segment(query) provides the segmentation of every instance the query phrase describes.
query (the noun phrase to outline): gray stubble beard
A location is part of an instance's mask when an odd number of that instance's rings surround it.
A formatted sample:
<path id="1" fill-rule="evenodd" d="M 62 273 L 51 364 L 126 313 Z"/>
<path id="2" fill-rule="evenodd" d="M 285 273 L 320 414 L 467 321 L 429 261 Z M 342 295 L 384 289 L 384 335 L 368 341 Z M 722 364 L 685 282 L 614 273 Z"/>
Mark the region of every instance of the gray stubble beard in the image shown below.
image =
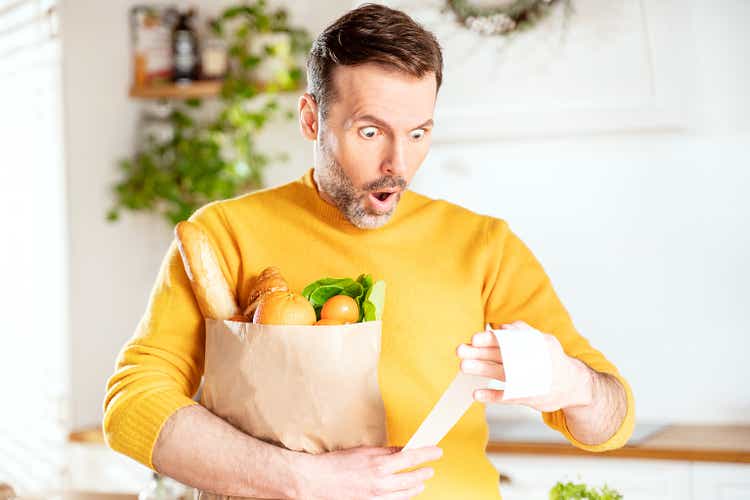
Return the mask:
<path id="1" fill-rule="evenodd" d="M 398 197 L 391 210 L 384 214 L 373 214 L 366 211 L 365 200 L 369 194 L 368 190 L 362 194 L 358 194 L 358 190 L 353 184 L 340 165 L 335 159 L 324 141 L 319 138 L 318 142 L 325 166 L 321 168 L 315 168 L 315 179 L 319 189 L 325 192 L 333 201 L 344 217 L 357 227 L 363 229 L 375 229 L 381 227 L 389 221 L 399 203 L 402 192 L 396 193 Z M 401 177 L 390 183 L 384 183 L 382 179 L 375 183 L 377 188 L 394 187 L 406 188 L 406 183 Z"/>

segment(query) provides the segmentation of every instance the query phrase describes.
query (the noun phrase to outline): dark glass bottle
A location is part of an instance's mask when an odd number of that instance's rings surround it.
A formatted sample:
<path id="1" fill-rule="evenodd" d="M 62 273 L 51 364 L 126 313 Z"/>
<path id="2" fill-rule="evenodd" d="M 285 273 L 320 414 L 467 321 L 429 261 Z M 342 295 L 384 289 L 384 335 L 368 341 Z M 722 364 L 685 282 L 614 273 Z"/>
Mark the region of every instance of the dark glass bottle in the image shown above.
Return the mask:
<path id="1" fill-rule="evenodd" d="M 199 53 L 197 35 L 191 26 L 191 22 L 194 15 L 195 11 L 191 9 L 186 12 L 180 12 L 177 22 L 174 27 L 172 35 L 173 71 L 173 80 L 178 83 L 188 83 L 198 79 L 199 71 Z"/>

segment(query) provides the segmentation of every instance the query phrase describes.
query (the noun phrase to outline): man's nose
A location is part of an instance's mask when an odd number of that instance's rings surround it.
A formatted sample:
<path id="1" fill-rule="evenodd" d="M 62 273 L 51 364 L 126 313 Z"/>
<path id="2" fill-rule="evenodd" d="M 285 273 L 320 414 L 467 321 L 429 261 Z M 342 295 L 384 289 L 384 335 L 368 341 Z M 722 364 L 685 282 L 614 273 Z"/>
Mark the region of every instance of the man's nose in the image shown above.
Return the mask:
<path id="1" fill-rule="evenodd" d="M 381 168 L 385 175 L 394 176 L 404 176 L 407 170 L 406 153 L 406 145 L 403 139 L 395 138 L 391 143 L 389 150 L 382 163 Z"/>

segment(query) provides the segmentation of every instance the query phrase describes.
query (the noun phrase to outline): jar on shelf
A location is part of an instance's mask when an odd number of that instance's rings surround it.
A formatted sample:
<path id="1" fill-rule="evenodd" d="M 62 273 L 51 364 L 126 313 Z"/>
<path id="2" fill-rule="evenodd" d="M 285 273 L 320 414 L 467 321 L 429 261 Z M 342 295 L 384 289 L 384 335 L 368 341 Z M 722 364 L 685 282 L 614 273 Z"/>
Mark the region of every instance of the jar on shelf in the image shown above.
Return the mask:
<path id="1" fill-rule="evenodd" d="M 202 78 L 208 80 L 219 80 L 224 78 L 227 72 L 228 66 L 228 51 L 226 42 L 215 31 L 216 20 L 210 20 L 208 23 L 208 29 L 204 39 L 201 44 L 201 62 Z"/>

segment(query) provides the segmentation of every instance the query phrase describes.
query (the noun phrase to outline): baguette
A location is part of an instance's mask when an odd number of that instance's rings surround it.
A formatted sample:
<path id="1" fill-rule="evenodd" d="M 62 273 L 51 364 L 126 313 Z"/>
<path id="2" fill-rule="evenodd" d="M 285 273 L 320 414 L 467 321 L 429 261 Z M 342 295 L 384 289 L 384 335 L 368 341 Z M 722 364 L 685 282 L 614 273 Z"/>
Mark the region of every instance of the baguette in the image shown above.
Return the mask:
<path id="1" fill-rule="evenodd" d="M 197 225 L 188 221 L 181 221 L 175 228 L 178 246 L 185 269 L 200 309 L 205 318 L 224 320 L 229 319 L 240 312 L 234 295 L 221 270 L 216 256 L 204 231 Z"/>

